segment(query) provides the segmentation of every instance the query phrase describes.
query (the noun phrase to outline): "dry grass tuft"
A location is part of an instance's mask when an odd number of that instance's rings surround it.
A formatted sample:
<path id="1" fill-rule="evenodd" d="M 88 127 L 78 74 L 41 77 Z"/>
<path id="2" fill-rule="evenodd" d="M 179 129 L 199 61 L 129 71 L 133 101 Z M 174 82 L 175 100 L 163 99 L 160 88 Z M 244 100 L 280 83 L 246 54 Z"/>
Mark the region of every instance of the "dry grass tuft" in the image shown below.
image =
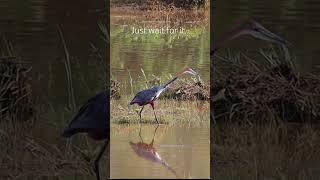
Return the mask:
<path id="1" fill-rule="evenodd" d="M 164 26 L 164 25 L 172 27 L 177 27 L 182 25 L 180 24 L 187 24 L 195 26 L 203 25 L 203 24 L 208 22 L 209 12 L 208 8 L 194 9 L 177 7 L 172 4 L 166 5 L 160 2 L 156 1 L 152 1 L 148 2 L 139 5 L 134 3 L 132 4 L 113 4 L 111 8 L 111 13 L 113 16 L 122 17 L 126 19 L 126 20 L 130 19 L 131 22 L 139 22 L 148 21 L 148 28 L 158 28 Z M 149 20 L 152 19 L 152 21 Z"/>
<path id="2" fill-rule="evenodd" d="M 265 60 L 268 64 L 258 64 L 257 61 L 247 58 L 235 60 L 228 60 L 218 61 L 223 63 L 216 65 L 213 84 L 211 88 L 212 92 L 216 95 L 213 99 L 213 108 L 216 120 L 244 121 L 253 122 L 263 120 L 281 119 L 282 121 L 295 122 L 320 122 L 320 76 L 312 74 L 300 74 L 289 61 L 281 61 L 282 58 L 273 54 L 275 52 L 269 52 L 270 54 L 263 53 Z M 229 73 L 220 73 L 224 71 Z"/>
<path id="3" fill-rule="evenodd" d="M 0 57 L 0 120 L 10 120 L 25 121 L 31 119 L 34 112 L 32 101 L 31 78 L 31 71 L 32 67 L 29 63 L 21 62 L 15 55 L 12 49 L 12 45 L 3 36 L 0 45 L 0 49 L 4 49 L 1 53 L 3 57 Z"/>

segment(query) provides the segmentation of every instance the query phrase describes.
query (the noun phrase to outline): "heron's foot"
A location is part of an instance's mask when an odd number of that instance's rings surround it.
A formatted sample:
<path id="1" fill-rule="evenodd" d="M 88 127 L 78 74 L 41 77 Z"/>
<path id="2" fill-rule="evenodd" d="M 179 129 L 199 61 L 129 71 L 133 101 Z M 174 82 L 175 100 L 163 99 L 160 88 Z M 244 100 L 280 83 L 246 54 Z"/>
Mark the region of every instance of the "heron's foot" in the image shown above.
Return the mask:
<path id="1" fill-rule="evenodd" d="M 156 118 L 157 125 L 159 125 L 160 124 L 158 120 Z"/>

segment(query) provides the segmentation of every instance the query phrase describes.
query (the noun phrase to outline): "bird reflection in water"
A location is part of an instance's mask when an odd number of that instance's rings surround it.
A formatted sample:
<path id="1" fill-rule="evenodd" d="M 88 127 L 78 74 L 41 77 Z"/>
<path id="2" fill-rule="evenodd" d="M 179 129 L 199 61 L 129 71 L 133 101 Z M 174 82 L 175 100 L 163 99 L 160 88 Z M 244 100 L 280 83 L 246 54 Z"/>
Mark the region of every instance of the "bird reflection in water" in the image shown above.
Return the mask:
<path id="1" fill-rule="evenodd" d="M 169 166 L 169 164 L 162 159 L 154 146 L 154 140 L 156 132 L 159 126 L 158 124 L 157 127 L 155 129 L 152 140 L 150 144 L 144 143 L 142 138 L 141 135 L 141 126 L 140 124 L 139 136 L 141 140 L 140 142 L 135 143 L 130 141 L 129 143 L 134 152 L 140 157 L 147 160 L 155 163 L 160 164 L 166 168 L 171 172 L 177 177 L 177 173 L 176 172 L 173 168 Z"/>

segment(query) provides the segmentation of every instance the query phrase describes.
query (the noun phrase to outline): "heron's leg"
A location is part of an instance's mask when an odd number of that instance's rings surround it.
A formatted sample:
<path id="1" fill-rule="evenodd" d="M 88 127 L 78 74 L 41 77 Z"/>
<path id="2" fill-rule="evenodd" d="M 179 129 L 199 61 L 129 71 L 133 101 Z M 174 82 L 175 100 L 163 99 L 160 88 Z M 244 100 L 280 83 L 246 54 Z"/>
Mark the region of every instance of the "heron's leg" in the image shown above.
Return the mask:
<path id="1" fill-rule="evenodd" d="M 159 123 L 155 129 L 154 134 L 152 140 L 151 145 L 153 145 L 156 132 L 159 126 Z"/>
<path id="2" fill-rule="evenodd" d="M 97 179 L 98 180 L 100 180 L 99 165 L 99 160 L 101 159 L 102 155 L 106 148 L 108 144 L 108 140 L 106 140 L 99 153 L 96 159 L 94 165 L 95 163 L 95 171 Z"/>
<path id="3" fill-rule="evenodd" d="M 139 113 L 140 119 L 140 124 L 141 122 L 141 118 L 142 120 L 141 115 L 141 114 L 144 108 L 144 107 L 143 105 Z"/>
<path id="4" fill-rule="evenodd" d="M 143 140 L 141 136 L 141 122 L 140 125 L 139 136 L 141 140 L 141 142 L 143 142 Z"/>
<path id="5" fill-rule="evenodd" d="M 157 119 L 154 107 L 154 103 L 152 102 L 149 104 L 152 106 L 155 118 L 157 123 L 159 124 L 158 120 Z"/>

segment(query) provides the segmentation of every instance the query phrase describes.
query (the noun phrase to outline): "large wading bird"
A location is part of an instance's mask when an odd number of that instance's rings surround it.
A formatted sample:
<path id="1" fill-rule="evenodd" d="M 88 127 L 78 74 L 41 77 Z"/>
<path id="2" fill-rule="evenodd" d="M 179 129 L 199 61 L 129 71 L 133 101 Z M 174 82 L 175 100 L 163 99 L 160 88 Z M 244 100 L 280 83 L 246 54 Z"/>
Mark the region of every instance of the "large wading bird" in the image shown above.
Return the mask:
<path id="1" fill-rule="evenodd" d="M 96 174 L 97 180 L 100 180 L 99 165 L 99 161 L 109 142 L 109 128 L 110 130 L 109 123 L 109 94 L 107 90 L 106 92 L 102 92 L 90 99 L 82 106 L 77 114 L 65 129 L 63 133 L 64 137 L 68 138 L 78 133 L 87 133 L 89 137 L 96 141 L 100 141 L 105 140 L 105 141 L 94 163 L 94 170 Z"/>
<path id="2" fill-rule="evenodd" d="M 213 56 L 216 51 L 221 48 L 229 41 L 240 36 L 245 35 L 249 35 L 259 39 L 287 46 L 289 44 L 287 40 L 284 39 L 273 33 L 254 20 L 251 20 L 235 28 L 229 32 L 224 35 L 219 42 L 213 45 L 213 47 L 210 52 L 210 56 Z"/>
<path id="3" fill-rule="evenodd" d="M 140 119 L 140 123 L 141 121 L 141 114 L 143 110 L 145 105 L 150 104 L 153 109 L 155 119 L 158 124 L 160 124 L 159 123 L 156 116 L 154 108 L 154 104 L 155 100 L 157 100 L 162 92 L 164 92 L 170 84 L 174 82 L 177 78 L 184 74 L 186 74 L 197 75 L 197 74 L 194 70 L 190 68 L 186 68 L 183 72 L 177 74 L 173 79 L 169 81 L 165 84 L 160 86 L 155 86 L 151 88 L 138 92 L 130 103 L 130 105 L 137 104 L 142 107 L 139 113 Z"/>
<path id="4" fill-rule="evenodd" d="M 210 51 L 210 56 L 212 60 L 214 58 L 213 57 L 217 50 L 218 50 L 224 46 L 227 42 L 243 35 L 249 35 L 255 38 L 267 41 L 268 42 L 274 43 L 282 45 L 287 46 L 289 45 L 288 41 L 270 31 L 257 22 L 253 20 L 250 20 L 238 26 L 222 36 L 222 38 L 217 43 L 213 44 L 213 46 Z M 214 102 L 222 98 L 222 99 L 225 98 L 224 93 L 225 89 L 222 89 L 215 95 L 211 98 L 211 102 Z M 211 65 L 211 73 L 213 73 L 213 62 Z M 214 115 L 210 117 L 214 118 Z"/>

